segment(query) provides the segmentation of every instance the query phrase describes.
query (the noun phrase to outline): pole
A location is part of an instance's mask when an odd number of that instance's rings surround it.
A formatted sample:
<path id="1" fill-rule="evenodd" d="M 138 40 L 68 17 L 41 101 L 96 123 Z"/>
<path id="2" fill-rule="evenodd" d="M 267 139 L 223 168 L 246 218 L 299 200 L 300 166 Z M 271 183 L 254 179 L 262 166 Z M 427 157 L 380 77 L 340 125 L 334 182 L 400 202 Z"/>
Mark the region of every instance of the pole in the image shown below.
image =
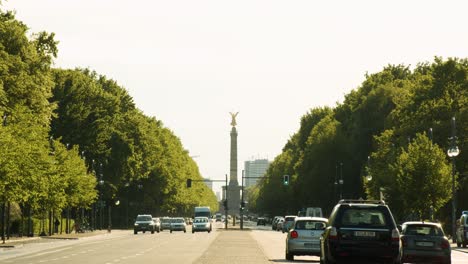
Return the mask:
<path id="1" fill-rule="evenodd" d="M 1 215 L 2 221 L 1 220 L 2 226 L 2 235 L 1 233 L 3 244 L 5 244 L 5 228 L 6 224 L 5 221 L 5 217 L 6 205 L 4 201 L 2 204 L 2 211 Z"/>
<path id="2" fill-rule="evenodd" d="M 240 215 L 241 219 L 240 220 L 240 229 L 243 230 L 243 215 L 244 207 L 243 209 L 244 201 L 244 170 L 242 170 L 242 178 L 241 183 L 242 181 L 241 188 L 241 200 Z"/>
<path id="3" fill-rule="evenodd" d="M 340 179 L 339 183 L 340 187 L 340 201 L 342 198 L 343 186 L 343 182 L 342 173 L 343 163 L 340 163 Z"/>
<path id="4" fill-rule="evenodd" d="M 109 201 L 108 210 L 108 233 L 111 233 L 112 226 L 111 213 L 111 205 L 112 205 Z"/>
<path id="5" fill-rule="evenodd" d="M 452 157 L 452 238 L 454 243 L 456 243 L 456 205 L 456 199 L 455 180 L 455 159 L 456 158 Z"/>
<path id="6" fill-rule="evenodd" d="M 227 200 L 228 196 L 228 182 L 227 173 L 225 176 L 225 199 L 226 203 L 225 210 L 225 229 L 228 229 L 228 198 Z"/>

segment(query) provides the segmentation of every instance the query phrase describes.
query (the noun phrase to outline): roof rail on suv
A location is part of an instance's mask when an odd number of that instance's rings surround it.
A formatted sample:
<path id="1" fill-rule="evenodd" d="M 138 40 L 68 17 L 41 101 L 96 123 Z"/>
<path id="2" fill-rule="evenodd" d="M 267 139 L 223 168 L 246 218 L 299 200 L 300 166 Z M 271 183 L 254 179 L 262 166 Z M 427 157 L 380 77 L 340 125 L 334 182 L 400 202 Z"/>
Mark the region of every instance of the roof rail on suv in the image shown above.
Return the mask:
<path id="1" fill-rule="evenodd" d="M 385 201 L 381 200 L 372 200 L 354 199 L 343 199 L 338 202 L 339 204 L 352 203 L 369 204 L 378 204 L 385 205 Z"/>

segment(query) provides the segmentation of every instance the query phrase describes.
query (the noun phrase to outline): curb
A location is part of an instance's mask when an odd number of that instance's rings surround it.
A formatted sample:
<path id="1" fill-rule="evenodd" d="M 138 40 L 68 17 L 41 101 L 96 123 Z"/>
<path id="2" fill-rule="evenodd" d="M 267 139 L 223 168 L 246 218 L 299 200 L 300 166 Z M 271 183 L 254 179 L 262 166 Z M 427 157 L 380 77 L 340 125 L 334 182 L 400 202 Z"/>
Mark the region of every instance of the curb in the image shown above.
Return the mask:
<path id="1" fill-rule="evenodd" d="M 41 237 L 41 239 L 59 240 L 77 240 L 80 238 L 76 237 Z"/>

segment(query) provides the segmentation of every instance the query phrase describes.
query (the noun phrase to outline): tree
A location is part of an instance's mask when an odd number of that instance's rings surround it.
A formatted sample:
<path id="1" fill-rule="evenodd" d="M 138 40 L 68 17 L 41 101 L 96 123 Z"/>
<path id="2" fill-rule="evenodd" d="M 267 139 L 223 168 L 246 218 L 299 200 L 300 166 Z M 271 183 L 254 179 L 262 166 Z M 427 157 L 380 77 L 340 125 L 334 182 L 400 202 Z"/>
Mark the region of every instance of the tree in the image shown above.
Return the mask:
<path id="1" fill-rule="evenodd" d="M 417 134 L 415 139 L 409 145 L 407 150 L 403 150 L 392 167 L 395 172 L 397 187 L 404 203 L 405 212 L 408 214 L 413 212 L 418 214 L 423 219 L 429 219 L 431 211 L 438 211 L 451 197 L 451 167 L 446 158 L 445 152 L 436 145 L 432 143 L 426 135 L 421 134 Z"/>

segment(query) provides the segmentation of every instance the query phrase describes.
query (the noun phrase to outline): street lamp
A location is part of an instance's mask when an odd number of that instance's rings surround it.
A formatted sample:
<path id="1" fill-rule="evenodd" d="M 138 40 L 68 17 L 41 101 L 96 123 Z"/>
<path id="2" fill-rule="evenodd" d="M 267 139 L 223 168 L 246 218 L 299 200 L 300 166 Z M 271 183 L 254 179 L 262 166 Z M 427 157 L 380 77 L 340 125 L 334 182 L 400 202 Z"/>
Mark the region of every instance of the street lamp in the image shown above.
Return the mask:
<path id="1" fill-rule="evenodd" d="M 371 181 L 372 180 L 372 176 L 370 172 L 370 156 L 368 156 L 367 165 L 367 173 L 366 177 L 367 181 Z"/>
<path id="2" fill-rule="evenodd" d="M 343 187 L 344 182 L 342 173 L 343 163 L 340 163 L 340 177 L 339 181 L 340 189 L 340 200 L 342 199 L 342 195 Z"/>
<path id="3" fill-rule="evenodd" d="M 452 135 L 449 139 L 451 140 L 451 145 L 449 149 L 447 150 L 447 154 L 452 161 L 452 239 L 455 244 L 456 241 L 456 199 L 455 178 L 456 169 L 455 166 L 455 157 L 459 155 L 460 151 L 456 143 L 457 138 L 456 135 L 455 117 L 452 117 L 451 124 L 452 122 Z"/>

